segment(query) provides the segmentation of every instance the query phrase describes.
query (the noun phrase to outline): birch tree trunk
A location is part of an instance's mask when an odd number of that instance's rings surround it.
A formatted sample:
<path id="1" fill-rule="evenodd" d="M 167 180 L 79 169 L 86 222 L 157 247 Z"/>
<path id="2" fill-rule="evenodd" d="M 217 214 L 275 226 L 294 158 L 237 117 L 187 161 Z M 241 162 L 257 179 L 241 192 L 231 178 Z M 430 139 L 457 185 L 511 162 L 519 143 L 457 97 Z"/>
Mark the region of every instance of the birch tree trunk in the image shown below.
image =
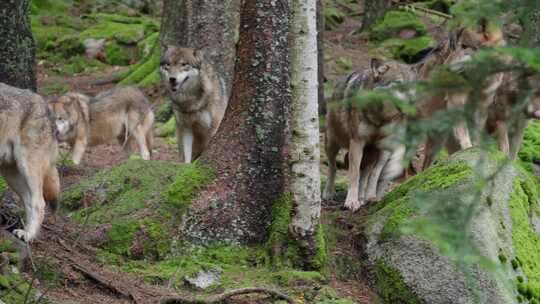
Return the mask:
<path id="1" fill-rule="evenodd" d="M 318 90 L 318 99 L 319 115 L 326 115 L 326 102 L 324 92 L 324 30 L 325 26 L 324 11 L 324 5 L 321 0 L 317 0 L 317 37 L 318 59 L 318 81 L 319 85 Z"/>
<path id="2" fill-rule="evenodd" d="M 316 268 L 320 267 L 320 261 L 314 261 L 320 248 L 315 236 L 318 228 L 321 208 L 320 189 L 320 173 L 319 169 L 320 159 L 318 107 L 318 68 L 319 64 L 317 30 L 317 0 L 293 0 L 292 5 L 293 16 L 291 22 L 291 74 L 292 96 L 290 156 L 289 161 L 291 170 L 290 175 L 290 189 L 292 196 L 294 210 L 291 222 L 291 231 L 297 242 L 303 250 L 309 266 Z"/>
<path id="3" fill-rule="evenodd" d="M 224 78 L 228 92 L 230 92 L 234 70 L 236 45 L 238 38 L 240 0 L 164 0 L 161 34 L 161 41 L 162 45 L 168 44 L 203 49 L 219 74 Z"/>
<path id="4" fill-rule="evenodd" d="M 20 0 L 16 1 L 0 1 L 0 82 L 24 89 L 30 89 L 36 92 L 37 84 L 35 66 L 35 42 L 31 30 L 31 25 L 29 17 L 30 7 L 30 0 Z"/>
<path id="5" fill-rule="evenodd" d="M 216 181 L 200 194 L 194 201 L 184 220 L 183 230 L 185 238 L 192 243 L 205 245 L 214 243 L 251 244 L 259 245 L 267 240 L 272 217 L 271 212 L 273 204 L 285 195 L 287 182 L 287 124 L 290 102 L 290 92 L 288 42 L 289 10 L 287 1 L 265 0 L 242 1 L 240 32 L 232 93 L 228 108 L 219 130 L 211 142 L 208 150 L 203 153 L 201 160 L 215 168 L 218 177 Z"/>

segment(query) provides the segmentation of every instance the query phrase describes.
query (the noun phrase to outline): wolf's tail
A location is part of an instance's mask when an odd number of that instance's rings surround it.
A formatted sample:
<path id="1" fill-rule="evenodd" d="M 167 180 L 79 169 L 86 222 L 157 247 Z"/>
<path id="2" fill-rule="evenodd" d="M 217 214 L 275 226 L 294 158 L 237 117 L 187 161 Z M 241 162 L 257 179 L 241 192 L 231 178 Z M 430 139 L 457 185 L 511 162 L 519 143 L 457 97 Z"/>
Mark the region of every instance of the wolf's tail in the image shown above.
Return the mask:
<path id="1" fill-rule="evenodd" d="M 52 165 L 46 174 L 45 174 L 43 182 L 43 195 L 44 199 L 47 203 L 50 209 L 54 212 L 58 209 L 58 204 L 60 197 L 60 184 L 59 175 L 56 167 Z"/>

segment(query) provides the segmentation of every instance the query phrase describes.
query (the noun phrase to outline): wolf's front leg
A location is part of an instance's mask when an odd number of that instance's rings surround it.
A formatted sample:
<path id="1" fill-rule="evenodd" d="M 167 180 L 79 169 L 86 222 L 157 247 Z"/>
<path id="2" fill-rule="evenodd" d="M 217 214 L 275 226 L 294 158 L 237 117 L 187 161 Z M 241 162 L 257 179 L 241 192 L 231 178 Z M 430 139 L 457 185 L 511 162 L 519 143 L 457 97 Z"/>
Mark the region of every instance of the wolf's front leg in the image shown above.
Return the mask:
<path id="1" fill-rule="evenodd" d="M 349 186 L 347 196 L 345 203 L 345 207 L 350 210 L 355 211 L 359 209 L 362 204 L 359 200 L 359 189 L 360 167 L 363 155 L 363 150 L 366 142 L 356 139 L 351 139 L 349 145 L 349 168 L 348 172 L 349 182 Z"/>
<path id="2" fill-rule="evenodd" d="M 184 128 L 182 131 L 182 141 L 184 158 L 184 162 L 187 163 L 191 163 L 192 159 L 193 143 L 193 131 L 189 128 Z"/>
<path id="3" fill-rule="evenodd" d="M 77 139 L 74 144 L 72 150 L 72 159 L 75 165 L 79 165 L 81 161 L 85 151 L 87 144 L 87 140 L 85 139 Z"/>

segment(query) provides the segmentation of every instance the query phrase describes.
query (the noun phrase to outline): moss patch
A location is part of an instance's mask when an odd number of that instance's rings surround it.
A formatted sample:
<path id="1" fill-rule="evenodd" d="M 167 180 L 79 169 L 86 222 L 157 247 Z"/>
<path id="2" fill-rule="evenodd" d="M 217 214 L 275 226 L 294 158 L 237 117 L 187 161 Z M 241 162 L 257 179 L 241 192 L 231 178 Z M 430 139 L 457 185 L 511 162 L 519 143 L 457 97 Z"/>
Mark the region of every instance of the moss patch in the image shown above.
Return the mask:
<path id="1" fill-rule="evenodd" d="M 401 226 L 404 222 L 412 217 L 417 212 L 417 208 L 412 203 L 410 198 L 418 191 L 426 192 L 445 189 L 472 176 L 473 171 L 471 167 L 465 163 L 459 162 L 457 163 L 444 163 L 433 166 L 424 172 L 413 177 L 406 182 L 400 185 L 385 197 L 382 203 L 375 207 L 381 211 L 388 214 L 386 221 L 381 234 L 381 240 L 387 239 L 398 233 Z"/>
<path id="2" fill-rule="evenodd" d="M 375 23 L 375 25 L 371 28 L 370 33 L 370 38 L 374 40 L 382 41 L 393 37 L 401 31 L 407 29 L 414 30 L 421 35 L 425 34 L 427 30 L 423 22 L 414 14 L 410 12 L 400 11 L 388 11 L 382 19 Z"/>
<path id="3" fill-rule="evenodd" d="M 376 283 L 379 294 L 385 303 L 421 304 L 421 302 L 414 293 L 407 287 L 398 271 L 381 261 L 377 261 L 375 268 Z"/>
<path id="4" fill-rule="evenodd" d="M 34 299 L 36 292 L 29 284 L 21 274 L 19 271 L 13 271 L 19 266 L 18 262 L 20 254 L 10 240 L 0 240 L 0 254 L 7 255 L 9 260 L 8 263 L 5 267 L 6 271 L 0 274 L 0 300 L 6 303 L 24 303 L 25 296 L 29 291 L 29 299 Z"/>
<path id="5" fill-rule="evenodd" d="M 75 221 L 90 229 L 105 229 L 105 238 L 101 247 L 109 253 L 132 259 L 139 259 L 143 258 L 158 260 L 163 259 L 171 250 L 172 238 L 171 234 L 177 227 L 182 214 L 188 207 L 190 202 L 200 189 L 214 178 L 212 170 L 196 163 L 188 165 L 132 159 L 110 170 L 101 172 L 66 192 L 63 197 L 63 206 L 68 209 L 68 215 Z"/>
<path id="6" fill-rule="evenodd" d="M 510 198 L 510 210 L 512 221 L 512 240 L 515 250 L 516 257 L 512 261 L 513 269 L 521 269 L 527 279 L 517 283 L 517 291 L 526 298 L 540 300 L 540 235 L 536 233 L 530 222 L 531 215 L 537 216 L 539 207 L 535 188 L 529 183 L 527 183 L 523 180 L 516 180 L 514 183 L 514 190 Z"/>
<path id="7" fill-rule="evenodd" d="M 0 178 L 0 198 L 3 197 L 4 194 L 7 188 L 7 184 L 5 180 L 1 177 Z"/>
<path id="8" fill-rule="evenodd" d="M 159 71 L 160 49 L 159 44 L 157 43 L 159 35 L 157 35 L 152 39 L 155 39 L 153 48 L 150 55 L 146 58 L 142 60 L 132 68 L 125 78 L 118 84 L 123 85 L 129 85 L 138 84 L 144 81 L 147 84 L 153 82 L 145 78 L 155 74 L 151 77 L 156 77 L 156 75 L 159 75 Z"/>

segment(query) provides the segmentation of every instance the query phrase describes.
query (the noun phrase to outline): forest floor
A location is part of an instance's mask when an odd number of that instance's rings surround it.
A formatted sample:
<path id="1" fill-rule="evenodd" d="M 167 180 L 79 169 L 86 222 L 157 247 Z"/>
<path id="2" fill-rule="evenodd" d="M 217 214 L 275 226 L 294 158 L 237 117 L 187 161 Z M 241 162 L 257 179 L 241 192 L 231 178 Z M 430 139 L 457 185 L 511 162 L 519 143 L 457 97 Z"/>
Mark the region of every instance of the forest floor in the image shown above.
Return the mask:
<path id="1" fill-rule="evenodd" d="M 26 274 L 39 291 L 39 295 L 53 303 L 107 304 L 134 303 L 157 303 L 158 299 L 181 292 L 188 296 L 192 292 L 170 288 L 165 284 L 152 284 L 135 274 L 125 273 L 116 268 L 112 268 L 96 257 L 98 250 L 84 236 L 87 232 L 84 226 L 73 221 L 61 211 L 54 216 L 47 216 L 41 235 L 31 246 L 31 256 L 38 269 L 43 269 L 43 263 L 61 268 L 54 271 L 62 274 L 59 282 L 52 285 L 34 279 L 30 269 Z M 335 270 L 327 271 L 324 283 L 314 288 L 328 286 L 335 290 L 339 298 L 346 298 L 362 304 L 375 303 L 376 296 L 362 276 L 356 243 L 356 228 L 354 224 L 353 215 L 340 209 L 341 202 L 327 202 L 323 210 L 323 220 L 335 239 L 328 252 L 338 264 Z M 358 22 L 349 20 L 337 29 L 325 32 L 326 74 L 331 83 L 349 69 L 366 66 L 369 59 L 367 47 L 362 38 L 351 34 L 359 26 Z M 61 166 L 62 193 L 95 174 L 114 167 L 124 162 L 130 157 L 117 145 L 101 145 L 87 150 L 80 166 Z M 40 93 L 49 96 L 57 91 L 75 91 L 91 95 L 95 95 L 114 86 L 113 82 L 100 85 L 95 82 L 123 69 L 118 67 L 112 67 L 95 72 L 70 75 L 50 75 L 47 69 L 40 68 L 38 73 Z M 156 138 L 153 159 L 162 161 L 175 162 L 180 161 L 176 147 L 161 138 Z M 269 299 L 258 297 L 239 297 L 226 303 L 275 303 Z M 302 294 L 305 286 L 286 286 L 282 287 L 294 297 L 304 298 Z M 156 87 L 146 90 L 152 100 L 162 100 L 162 91 Z M 349 58 L 353 61 L 345 66 L 338 64 L 341 58 Z M 327 171 L 323 159 L 323 172 Z M 272 286 L 279 290 L 281 286 Z"/>

